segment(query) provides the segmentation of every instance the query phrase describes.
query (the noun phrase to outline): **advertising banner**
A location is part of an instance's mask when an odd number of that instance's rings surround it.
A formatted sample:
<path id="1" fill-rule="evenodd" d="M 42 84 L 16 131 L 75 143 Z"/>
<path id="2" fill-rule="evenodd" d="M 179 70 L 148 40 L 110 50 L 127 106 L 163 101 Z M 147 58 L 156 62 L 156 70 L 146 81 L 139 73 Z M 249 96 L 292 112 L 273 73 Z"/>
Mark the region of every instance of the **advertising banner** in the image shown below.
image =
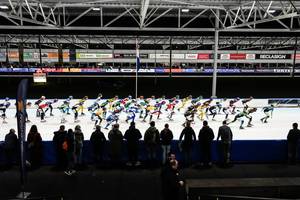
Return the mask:
<path id="1" fill-rule="evenodd" d="M 245 60 L 246 58 L 246 54 L 230 54 L 230 60 Z"/>
<path id="2" fill-rule="evenodd" d="M 114 58 L 125 59 L 136 59 L 136 54 L 113 54 Z M 148 58 L 148 54 L 139 54 L 140 59 L 146 59 Z"/>
<path id="3" fill-rule="evenodd" d="M 271 60 L 282 59 L 291 59 L 291 54 L 256 54 L 256 59 L 267 59 Z"/>
<path id="4" fill-rule="evenodd" d="M 255 60 L 255 54 L 246 54 L 246 60 Z"/>
<path id="5" fill-rule="evenodd" d="M 220 54 L 220 59 L 223 60 L 229 60 L 230 58 L 230 54 Z"/>
<path id="6" fill-rule="evenodd" d="M 170 54 L 156 54 L 156 59 L 168 59 L 170 58 Z M 184 59 L 184 54 L 172 54 L 172 58 L 175 59 Z M 149 54 L 149 58 L 151 59 L 155 59 L 155 54 Z"/>
<path id="7" fill-rule="evenodd" d="M 0 62 L 5 62 L 6 60 L 6 53 L 4 52 L 0 52 Z"/>
<path id="8" fill-rule="evenodd" d="M 197 59 L 203 60 L 207 60 L 211 59 L 211 55 L 210 57 L 211 54 L 198 54 L 197 57 Z"/>
<path id="9" fill-rule="evenodd" d="M 185 59 L 190 60 L 197 60 L 198 58 L 198 54 L 185 54 Z"/>
<path id="10" fill-rule="evenodd" d="M 106 59 L 113 58 L 113 55 L 112 54 L 108 54 L 94 53 L 76 53 L 76 59 Z"/>

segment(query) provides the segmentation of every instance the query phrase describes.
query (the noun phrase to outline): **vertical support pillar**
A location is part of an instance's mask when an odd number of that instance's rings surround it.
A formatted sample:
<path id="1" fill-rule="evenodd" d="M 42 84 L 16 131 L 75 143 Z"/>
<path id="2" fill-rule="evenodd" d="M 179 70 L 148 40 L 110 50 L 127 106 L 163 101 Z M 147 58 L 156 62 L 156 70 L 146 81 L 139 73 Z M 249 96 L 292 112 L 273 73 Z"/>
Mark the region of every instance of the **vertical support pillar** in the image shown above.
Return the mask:
<path id="1" fill-rule="evenodd" d="M 170 49 L 170 54 L 169 58 L 170 58 L 169 68 L 170 72 L 169 70 L 169 76 L 171 79 L 172 75 L 172 37 L 170 37 L 170 44 L 169 51 Z"/>
<path id="2" fill-rule="evenodd" d="M 218 51 L 219 33 L 219 23 L 218 19 L 220 15 L 220 14 L 219 10 L 216 10 L 216 14 L 217 16 L 215 18 L 215 33 L 214 37 L 215 41 L 214 46 L 214 57 L 213 74 L 212 91 L 212 98 L 216 98 L 217 79 L 217 67 L 218 61 L 217 63 L 218 57 Z"/>
<path id="3" fill-rule="evenodd" d="M 41 44 L 41 35 L 39 35 L 39 56 L 40 62 L 40 66 L 42 66 L 42 57 Z"/>

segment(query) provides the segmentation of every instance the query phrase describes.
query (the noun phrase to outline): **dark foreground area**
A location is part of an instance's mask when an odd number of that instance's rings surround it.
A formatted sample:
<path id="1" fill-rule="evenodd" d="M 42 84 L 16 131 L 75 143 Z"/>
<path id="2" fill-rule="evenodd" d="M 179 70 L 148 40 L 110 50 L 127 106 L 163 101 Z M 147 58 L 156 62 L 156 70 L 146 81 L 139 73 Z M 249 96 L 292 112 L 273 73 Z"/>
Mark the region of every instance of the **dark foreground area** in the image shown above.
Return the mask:
<path id="1" fill-rule="evenodd" d="M 37 98 L 44 94 L 48 98 L 66 98 L 70 95 L 72 95 L 76 98 L 81 98 L 86 95 L 90 98 L 96 98 L 99 92 L 103 94 L 105 99 L 118 94 L 121 97 L 125 97 L 129 95 L 135 95 L 135 78 L 131 77 L 107 78 L 96 77 L 92 78 L 84 78 L 48 78 L 46 86 L 38 86 L 33 84 L 31 77 L 30 80 L 31 84 L 28 91 L 28 98 Z M 247 97 L 252 96 L 256 98 L 268 98 L 281 97 L 283 98 L 296 97 L 300 96 L 297 92 L 299 90 L 300 78 L 278 77 L 269 78 L 263 77 L 219 77 L 217 80 L 217 96 L 221 98 L 226 97 Z M 211 97 L 212 78 L 208 77 L 174 77 L 154 78 L 140 77 L 138 80 L 138 94 L 147 97 L 154 95 L 158 97 L 164 95 L 168 98 L 174 97 L 176 95 L 183 97 L 187 96 L 191 94 L 195 97 L 201 95 L 206 98 Z M 21 78 L 12 78 L 0 77 L 1 93 L 0 98 L 5 98 L 5 96 L 14 97 L 16 93 L 16 89 Z"/>
<path id="2" fill-rule="evenodd" d="M 86 199 L 127 200 L 137 200 L 141 199 L 146 200 L 158 200 L 162 199 L 161 195 L 160 174 L 160 169 L 131 169 L 127 168 L 123 169 L 112 169 L 104 168 L 96 169 L 92 166 L 87 166 L 84 170 L 78 171 L 72 176 L 67 176 L 61 171 L 57 171 L 51 166 L 45 166 L 28 173 L 28 177 L 26 191 L 31 192 L 31 197 L 51 197 L 48 199 L 60 199 L 54 197 L 64 197 L 64 199 L 78 200 Z M 198 179 L 203 186 L 203 181 L 216 180 L 216 184 L 220 185 L 220 181 L 227 180 L 223 188 L 218 188 L 218 194 L 253 196 L 280 198 L 299 198 L 300 194 L 299 187 L 295 187 L 298 183 L 300 175 L 300 165 L 270 164 L 237 164 L 229 168 L 222 168 L 215 166 L 208 169 L 203 169 L 195 167 L 183 169 L 182 173 L 186 179 Z M 20 192 L 19 173 L 16 166 L 12 170 L 0 170 L 0 200 L 13 198 Z M 231 186 L 230 180 L 246 179 L 244 178 L 260 178 L 260 186 L 256 188 L 254 184 L 253 188 L 248 189 L 238 185 L 233 188 L 227 188 L 226 184 Z M 286 183 L 291 183 L 291 186 L 279 187 L 262 187 L 262 183 L 269 178 L 273 178 L 288 177 L 288 179 L 283 179 Z M 201 190 L 202 194 L 216 193 L 216 189 L 208 187 Z M 275 180 L 280 182 L 280 178 Z"/>

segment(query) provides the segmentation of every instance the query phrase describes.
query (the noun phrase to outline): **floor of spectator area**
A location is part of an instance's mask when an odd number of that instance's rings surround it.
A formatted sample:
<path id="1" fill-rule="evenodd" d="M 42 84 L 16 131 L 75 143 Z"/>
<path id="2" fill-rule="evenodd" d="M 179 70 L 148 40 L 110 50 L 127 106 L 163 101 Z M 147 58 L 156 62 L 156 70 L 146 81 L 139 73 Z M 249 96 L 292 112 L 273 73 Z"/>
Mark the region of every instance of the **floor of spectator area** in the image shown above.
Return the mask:
<path id="1" fill-rule="evenodd" d="M 295 107 L 275 106 L 274 112 L 272 117 L 268 119 L 268 123 L 262 123 L 260 119 L 265 116 L 265 115 L 261 108 L 268 105 L 266 99 L 256 99 L 248 103 L 250 107 L 256 107 L 258 108 L 256 112 L 251 114 L 253 118 L 252 122 L 253 126 L 251 127 L 247 127 L 248 119 L 244 117 L 243 120 L 245 121 L 244 125 L 245 129 L 240 129 L 240 119 L 229 125 L 232 128 L 234 140 L 275 140 L 286 139 L 287 133 L 291 127 L 293 122 L 297 122 L 300 117 L 300 112 L 299 107 Z M 41 122 L 40 118 L 36 117 L 36 109 L 33 107 L 27 110 L 31 122 L 27 124 L 27 133 L 29 130 L 31 125 L 36 124 L 41 135 L 44 141 L 52 140 L 53 136 L 53 132 L 57 130 L 61 124 L 61 114 L 57 106 L 61 105 L 62 100 L 59 100 L 59 103 L 55 103 L 53 112 L 54 116 L 50 116 L 50 112 L 46 113 L 46 122 L 42 123 Z M 169 123 L 170 127 L 174 135 L 174 139 L 178 139 L 183 128 L 182 124 L 185 122 L 184 114 L 187 106 L 179 111 L 175 110 L 172 122 L 167 118 L 167 114 L 162 108 L 162 113 L 159 120 L 155 114 L 152 119 L 156 122 L 156 126 L 159 130 L 163 129 L 165 123 Z M 79 115 L 79 122 L 75 123 L 73 113 L 71 110 L 71 114 L 66 116 L 67 121 L 65 124 L 66 128 L 74 128 L 78 123 L 81 127 L 87 141 L 94 129 L 94 123 L 91 119 L 91 113 L 87 112 L 87 107 L 93 103 L 93 100 L 88 100 L 85 107 L 84 116 Z M 12 128 L 17 129 L 17 122 L 15 115 L 14 102 L 11 100 L 11 107 L 6 111 L 7 119 L 6 118 L 7 123 L 1 124 L 0 135 L 0 141 L 4 139 L 5 134 Z M 222 112 L 216 116 L 214 122 L 211 115 L 208 115 L 209 126 L 214 130 L 215 134 L 217 134 L 218 128 L 226 116 Z M 144 122 L 138 117 L 140 113 L 136 113 L 136 127 L 140 129 L 140 130 L 143 135 L 145 131 L 149 126 L 149 116 L 146 122 Z M 130 124 L 125 122 L 127 114 L 128 113 L 122 112 L 119 118 L 120 130 L 124 133 Z M 202 126 L 202 122 L 195 114 L 195 121 L 192 125 L 197 135 Z M 238 111 L 243 109 L 241 103 L 238 103 L 236 110 Z M 229 115 L 229 121 L 233 120 L 235 115 Z M 106 136 L 111 127 L 108 130 L 102 129 Z M 105 127 L 106 123 L 104 120 L 100 126 Z M 77 101 L 73 100 L 72 99 L 71 105 Z M 212 103 L 213 106 L 217 100 L 214 100 Z M 35 100 L 29 100 L 31 103 L 35 102 Z"/>
<path id="2" fill-rule="evenodd" d="M 50 199 L 55 200 L 60 198 L 74 200 L 80 199 L 92 199 L 99 198 L 109 200 L 137 200 L 141 199 L 145 200 L 162 199 L 161 194 L 161 189 L 160 168 L 152 169 L 145 169 L 141 168 L 133 169 L 128 168 L 118 169 L 103 168 L 97 169 L 92 166 L 88 166 L 83 169 L 78 171 L 72 176 L 65 175 L 63 171 L 56 170 L 51 166 L 44 166 L 33 171 L 29 171 L 25 191 L 31 192 L 31 197 L 43 197 L 43 199 Z M 285 198 L 300 198 L 299 190 L 295 185 L 299 185 L 300 169 L 300 165 L 272 164 L 236 164 L 229 168 L 222 168 L 215 165 L 211 168 L 205 169 L 199 168 L 195 166 L 181 170 L 182 176 L 189 181 L 189 179 L 198 180 L 202 183 L 200 180 L 219 185 L 217 190 L 207 185 L 201 192 L 208 195 L 212 190 L 214 194 L 233 195 Z M 0 199 L 10 199 L 15 197 L 20 191 L 19 175 L 18 168 L 14 167 L 13 169 L 7 170 L 0 169 Z M 255 182 L 248 191 L 245 190 L 245 186 L 239 184 L 247 179 L 252 180 L 252 178 L 260 178 L 256 187 Z M 285 188 L 270 186 L 269 182 L 279 181 L 283 179 L 282 183 Z M 220 185 L 221 182 L 225 184 L 223 189 Z M 231 188 L 226 186 L 231 185 Z"/>

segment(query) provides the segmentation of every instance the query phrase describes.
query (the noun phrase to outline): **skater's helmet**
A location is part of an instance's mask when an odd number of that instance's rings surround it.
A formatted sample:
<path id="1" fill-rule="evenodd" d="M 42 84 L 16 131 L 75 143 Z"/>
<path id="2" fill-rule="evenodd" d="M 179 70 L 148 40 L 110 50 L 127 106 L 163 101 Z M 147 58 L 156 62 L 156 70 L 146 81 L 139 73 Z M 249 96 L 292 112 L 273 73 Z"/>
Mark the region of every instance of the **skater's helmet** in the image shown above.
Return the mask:
<path id="1" fill-rule="evenodd" d="M 7 98 L 6 96 L 5 101 L 9 101 L 10 100 L 8 96 Z"/>

